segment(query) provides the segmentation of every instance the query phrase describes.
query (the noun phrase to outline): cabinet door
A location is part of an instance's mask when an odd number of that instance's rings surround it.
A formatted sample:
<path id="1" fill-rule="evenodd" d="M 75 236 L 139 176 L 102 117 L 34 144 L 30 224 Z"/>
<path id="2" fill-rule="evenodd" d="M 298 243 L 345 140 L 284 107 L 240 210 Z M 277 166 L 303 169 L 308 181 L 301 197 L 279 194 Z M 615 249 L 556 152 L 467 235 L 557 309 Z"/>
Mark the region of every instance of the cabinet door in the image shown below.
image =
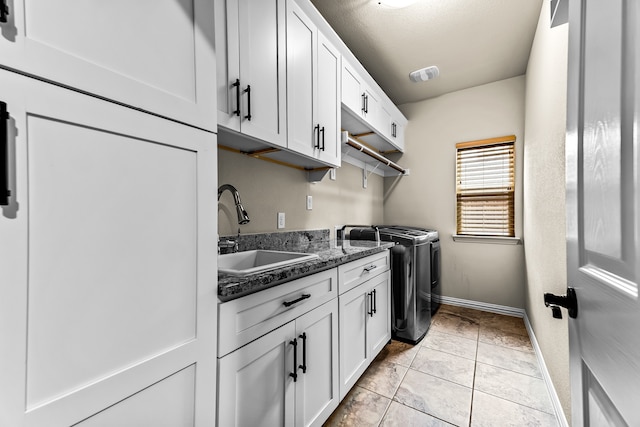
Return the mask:
<path id="1" fill-rule="evenodd" d="M 394 134 L 395 136 L 391 139 L 396 148 L 401 151 L 404 151 L 405 126 L 400 122 L 396 120 L 392 123 L 396 126 L 394 126 Z"/>
<path id="2" fill-rule="evenodd" d="M 298 380 L 296 384 L 296 426 L 320 426 L 328 418 L 338 405 L 339 401 L 338 340 L 338 301 L 335 299 L 306 314 L 296 320 L 296 335 L 298 339 L 298 360 L 305 369 L 298 371 Z"/>
<path id="3" fill-rule="evenodd" d="M 362 115 L 370 127 L 378 130 L 382 129 L 386 127 L 386 123 L 382 123 L 383 118 L 381 112 L 380 100 L 376 94 L 372 89 L 367 86 L 363 92 L 365 96 L 364 104 L 364 108 L 362 111 Z"/>
<path id="4" fill-rule="evenodd" d="M 326 38 L 322 33 L 318 33 L 317 70 L 317 81 L 318 117 L 317 122 L 322 130 L 321 139 L 322 148 L 318 153 L 318 158 L 323 161 L 339 167 L 341 161 L 340 130 L 340 53 Z"/>
<path id="5" fill-rule="evenodd" d="M 363 287 L 360 286 L 339 296 L 340 344 L 340 399 L 343 399 L 370 363 L 370 356 L 367 344 L 367 313 L 369 298 Z"/>
<path id="6" fill-rule="evenodd" d="M 238 2 L 229 0 L 213 1 L 215 10 L 215 32 L 216 64 L 217 68 L 216 77 L 217 84 L 216 88 L 218 116 L 218 125 L 239 132 L 241 119 L 240 102 L 241 89 L 240 87 L 238 15 Z"/>
<path id="7" fill-rule="evenodd" d="M 392 140 L 394 139 L 393 121 L 390 113 L 384 105 L 380 105 L 379 112 L 379 121 L 380 127 L 379 129 L 382 135 L 386 138 Z"/>
<path id="8" fill-rule="evenodd" d="M 367 340 L 369 347 L 372 360 L 388 342 L 391 338 L 391 324 L 390 301 L 390 273 L 386 272 L 370 281 L 370 289 L 368 292 L 374 293 L 370 299 L 373 303 L 373 315 L 368 315 L 367 334 Z"/>
<path id="9" fill-rule="evenodd" d="M 214 76 L 216 71 L 213 26 L 213 2 L 206 0 L 182 0 L 131 1 L 121 0 L 105 2 L 66 0 L 13 0 L 8 2 L 9 8 L 8 22 L 0 24 L 0 60 L 4 66 L 57 83 L 212 131 L 216 129 L 215 115 L 216 105 Z"/>
<path id="10" fill-rule="evenodd" d="M 317 115 L 317 82 L 316 51 L 317 43 L 316 36 L 317 32 L 314 24 L 301 10 L 294 0 L 289 0 L 287 4 L 287 125 L 288 129 L 287 142 L 288 148 L 296 152 L 309 156 L 313 156 L 316 149 L 320 149 L 320 133 Z"/>
<path id="11" fill-rule="evenodd" d="M 241 133 L 269 142 L 275 145 L 286 146 L 286 57 L 285 34 L 285 0 L 227 0 L 228 10 L 237 2 L 238 12 L 238 21 L 241 103 Z M 233 25 L 228 19 L 227 25 Z"/>
<path id="12" fill-rule="evenodd" d="M 215 418 L 215 361 L 217 324 L 215 226 L 216 158 L 216 135 L 0 69 L 0 96 L 8 108 L 9 205 L 0 208 L 0 256 L 3 276 L 0 291 L 0 365 L 10 367 L 0 381 L 1 425 L 21 426 L 80 425 L 211 425 Z"/>
<path id="13" fill-rule="evenodd" d="M 219 379 L 218 426 L 294 426 L 295 384 L 289 374 L 294 372 L 294 346 L 290 343 L 296 337 L 294 322 L 290 322 L 228 355 L 219 360 Z"/>
<path id="14" fill-rule="evenodd" d="M 364 104 L 363 93 L 361 89 L 362 83 L 361 78 L 357 72 L 343 59 L 342 62 L 342 77 L 341 102 L 354 113 L 360 117 L 363 113 Z"/>

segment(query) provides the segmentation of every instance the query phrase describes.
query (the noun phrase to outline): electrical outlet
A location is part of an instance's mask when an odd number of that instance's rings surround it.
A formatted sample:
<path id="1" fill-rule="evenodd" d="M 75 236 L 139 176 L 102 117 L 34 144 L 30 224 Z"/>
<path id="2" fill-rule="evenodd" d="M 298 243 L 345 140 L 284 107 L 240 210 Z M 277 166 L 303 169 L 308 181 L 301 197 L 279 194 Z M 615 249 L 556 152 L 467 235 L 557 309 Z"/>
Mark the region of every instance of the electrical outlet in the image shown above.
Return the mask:
<path id="1" fill-rule="evenodd" d="M 284 229 L 285 227 L 285 213 L 283 212 L 279 212 L 277 215 L 277 228 L 280 229 Z"/>
<path id="2" fill-rule="evenodd" d="M 313 199 L 311 195 L 307 195 L 306 200 L 306 209 L 308 210 L 312 210 L 313 208 Z"/>
<path id="3" fill-rule="evenodd" d="M 335 181 L 336 179 L 336 170 L 337 169 L 334 168 L 330 169 L 330 180 L 331 180 Z"/>

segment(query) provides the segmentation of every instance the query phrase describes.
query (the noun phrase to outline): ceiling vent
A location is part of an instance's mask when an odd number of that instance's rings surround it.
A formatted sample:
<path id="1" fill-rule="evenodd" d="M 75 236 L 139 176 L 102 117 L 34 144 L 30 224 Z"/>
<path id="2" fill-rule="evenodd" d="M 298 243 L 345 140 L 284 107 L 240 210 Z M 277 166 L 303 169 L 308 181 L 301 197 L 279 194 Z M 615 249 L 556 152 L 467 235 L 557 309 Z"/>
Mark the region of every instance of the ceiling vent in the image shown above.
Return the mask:
<path id="1" fill-rule="evenodd" d="M 439 70 L 437 66 L 430 66 L 425 68 L 414 71 L 409 74 L 410 80 L 417 83 L 418 82 L 426 81 L 435 78 L 439 76 Z"/>

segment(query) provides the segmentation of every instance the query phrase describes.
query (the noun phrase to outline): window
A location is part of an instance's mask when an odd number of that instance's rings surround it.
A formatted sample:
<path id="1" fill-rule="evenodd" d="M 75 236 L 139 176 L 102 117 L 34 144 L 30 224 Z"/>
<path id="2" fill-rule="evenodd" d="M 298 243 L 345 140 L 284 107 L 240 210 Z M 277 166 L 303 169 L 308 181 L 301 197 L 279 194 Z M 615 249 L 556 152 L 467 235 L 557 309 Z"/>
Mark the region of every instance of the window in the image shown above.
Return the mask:
<path id="1" fill-rule="evenodd" d="M 515 166 L 515 135 L 484 140 L 465 142 L 456 144 L 456 188 L 457 210 L 457 235 L 515 237 L 514 212 Z"/>

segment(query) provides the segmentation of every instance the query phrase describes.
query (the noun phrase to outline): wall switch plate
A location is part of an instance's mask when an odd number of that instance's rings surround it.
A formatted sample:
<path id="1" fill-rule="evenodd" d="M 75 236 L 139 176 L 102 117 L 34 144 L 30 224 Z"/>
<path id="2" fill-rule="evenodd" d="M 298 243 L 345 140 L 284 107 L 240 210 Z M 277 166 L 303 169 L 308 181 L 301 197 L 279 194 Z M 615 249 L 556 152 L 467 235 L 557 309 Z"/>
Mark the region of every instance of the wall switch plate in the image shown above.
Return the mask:
<path id="1" fill-rule="evenodd" d="M 313 199 L 311 195 L 307 195 L 306 198 L 306 209 L 308 210 L 312 210 L 313 206 Z"/>
<path id="2" fill-rule="evenodd" d="M 336 170 L 337 169 L 334 168 L 330 169 L 330 180 L 331 180 L 335 181 L 336 179 Z"/>
<path id="3" fill-rule="evenodd" d="M 277 228 L 280 229 L 284 229 L 285 227 L 285 213 L 283 212 L 279 212 L 277 215 Z"/>
<path id="4" fill-rule="evenodd" d="M 364 189 L 366 189 L 368 184 L 368 178 L 366 166 L 363 170 L 363 184 L 362 184 Z"/>

